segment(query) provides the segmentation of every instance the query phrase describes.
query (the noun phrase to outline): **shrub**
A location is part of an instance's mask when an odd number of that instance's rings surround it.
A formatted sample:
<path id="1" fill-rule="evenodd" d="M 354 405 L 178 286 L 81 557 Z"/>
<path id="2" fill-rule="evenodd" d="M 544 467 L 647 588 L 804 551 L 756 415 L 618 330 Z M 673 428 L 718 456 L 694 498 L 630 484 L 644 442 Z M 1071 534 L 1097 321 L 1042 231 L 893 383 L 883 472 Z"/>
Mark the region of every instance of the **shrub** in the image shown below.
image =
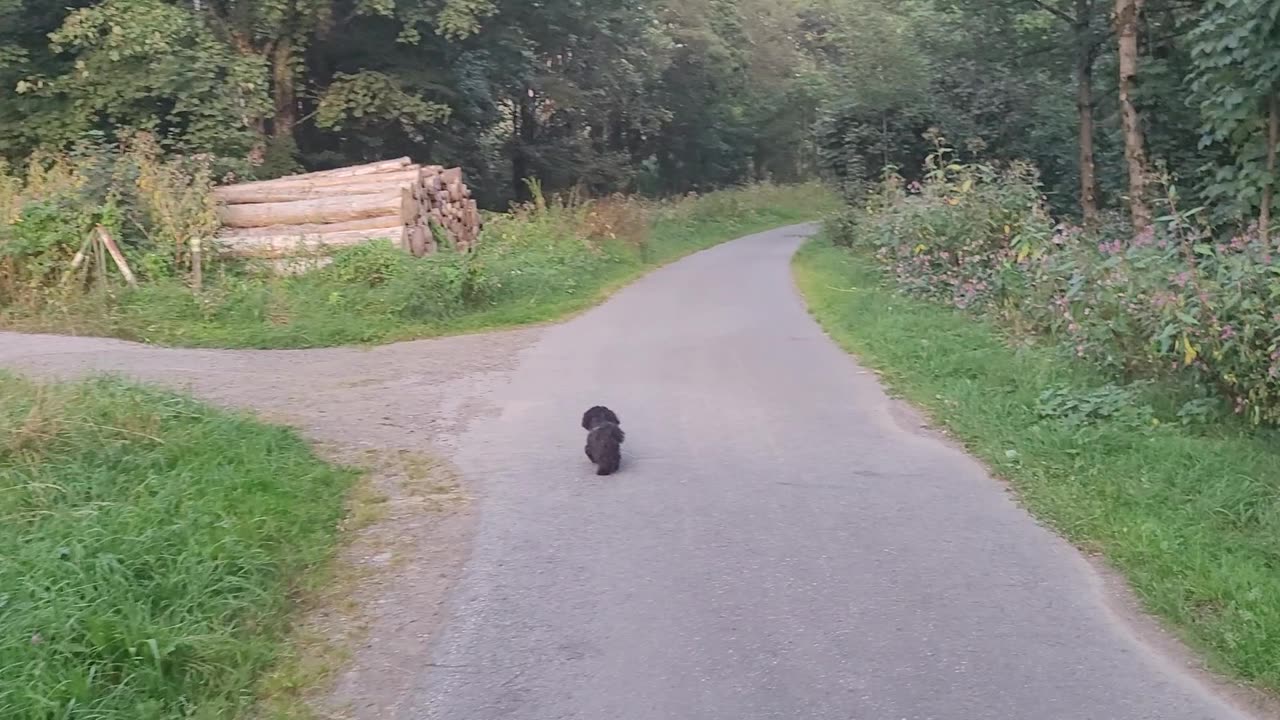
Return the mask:
<path id="1" fill-rule="evenodd" d="M 389 243 L 380 243 L 373 242 L 342 249 L 334 254 L 331 264 L 321 272 L 338 283 L 376 287 L 402 275 L 409 270 L 412 257 Z"/>
<path id="2" fill-rule="evenodd" d="M 1034 169 L 1020 164 L 1002 172 L 985 165 L 963 165 L 949 161 L 949 150 L 940 147 L 928 160 L 924 182 L 907 185 L 895 174 L 888 175 L 861 215 L 845 216 L 833 230 L 843 243 L 871 242 L 877 255 L 892 271 L 899 284 L 910 292 L 963 307 L 999 302 L 1026 289 L 1015 268 L 1040 251 L 1053 228 L 1040 201 Z"/>
<path id="3" fill-rule="evenodd" d="M 397 276 L 387 284 L 387 295 L 393 299 L 396 314 L 407 320 L 421 322 L 439 321 L 455 318 L 466 310 L 489 302 L 497 286 L 497 280 L 489 275 L 483 262 L 472 254 L 441 253 L 437 255 L 411 262 L 409 271 Z"/>
<path id="4" fill-rule="evenodd" d="M 141 132 L 118 143 L 85 141 L 66 153 L 36 153 L 20 174 L 0 166 L 0 257 L 5 261 L 0 273 L 0 306 L 14 302 L 17 286 L 22 286 L 21 299 L 35 305 L 61 274 L 47 272 L 51 266 L 65 266 L 96 223 L 105 226 L 117 241 L 133 269 L 144 278 L 169 277 L 190 267 L 190 239 L 211 237 L 217 226 L 212 188 L 212 157 L 165 155 L 153 136 Z"/>
<path id="5" fill-rule="evenodd" d="M 863 246 L 878 259 L 903 291 L 994 317 L 1015 332 L 1033 334 L 1058 344 L 1066 353 L 1130 379 L 1161 374 L 1177 374 L 1211 389 L 1254 422 L 1280 423 L 1280 314 L 1271 309 L 1280 295 L 1280 266 L 1275 265 L 1276 247 L 1263 243 L 1255 228 L 1218 240 L 1215 230 L 1200 222 L 1198 212 L 1178 213 L 1176 189 L 1169 185 L 1165 215 L 1145 233 L 1132 237 L 1116 222 L 1091 231 L 1050 221 L 1033 169 L 1018 165 L 999 171 L 985 165 L 951 163 L 944 147 L 930 157 L 924 181 L 904 188 L 900 177 L 890 174 L 862 209 L 847 212 L 828 227 L 837 244 Z"/>

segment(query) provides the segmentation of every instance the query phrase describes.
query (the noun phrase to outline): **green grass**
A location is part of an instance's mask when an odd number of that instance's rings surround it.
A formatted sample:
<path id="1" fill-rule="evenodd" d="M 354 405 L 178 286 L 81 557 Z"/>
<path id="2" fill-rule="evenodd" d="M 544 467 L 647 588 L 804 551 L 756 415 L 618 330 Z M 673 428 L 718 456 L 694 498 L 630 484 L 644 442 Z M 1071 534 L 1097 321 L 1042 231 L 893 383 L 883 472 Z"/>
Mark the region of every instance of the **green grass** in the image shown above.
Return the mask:
<path id="1" fill-rule="evenodd" d="M 884 285 L 871 260 L 816 239 L 796 255 L 796 278 L 816 318 L 840 344 L 878 371 L 892 390 L 924 409 L 998 473 L 1011 481 L 1030 509 L 1080 546 L 1101 553 L 1128 578 L 1144 605 L 1207 654 L 1216 668 L 1275 691 L 1280 689 L 1280 447 L 1274 432 L 1255 431 L 1230 419 L 1186 428 L 1168 411 L 1169 399 L 1183 390 L 1157 383 L 1126 399 L 1129 408 L 1078 424 L 1046 411 L 1040 400 L 1045 388 L 1057 388 L 1060 396 L 1082 400 L 1116 393 L 1106 389 L 1110 379 L 1045 347 L 1015 347 L 997 328 L 954 310 L 901 296 Z"/>
<path id="2" fill-rule="evenodd" d="M 0 717 L 17 720 L 145 720 L 234 717 L 251 705 L 255 680 L 278 658 L 286 634 L 292 595 L 303 577 L 330 558 L 352 473 L 321 462 L 294 432 L 209 408 L 189 399 L 106 379 L 42 386 L 8 375 L 0 375 L 0 592 Z"/>
<path id="3" fill-rule="evenodd" d="M 176 280 L 148 282 L 138 289 L 43 300 L 30 307 L 0 307 L 0 327 L 18 330 L 113 336 L 163 345 L 201 347 L 297 348 L 379 343 L 551 321 L 595 305 L 616 289 L 648 271 L 683 256 L 753 232 L 817 218 L 836 207 L 835 198 L 818 184 L 786 187 L 754 186 L 659 204 L 617 199 L 568 207 L 555 205 L 541 211 L 525 210 L 491 218 L 476 254 L 465 258 L 449 252 L 416 261 L 389 247 L 364 246 L 341 254 L 335 266 L 299 277 L 276 278 L 242 272 L 211 272 L 205 291 L 197 296 Z"/>

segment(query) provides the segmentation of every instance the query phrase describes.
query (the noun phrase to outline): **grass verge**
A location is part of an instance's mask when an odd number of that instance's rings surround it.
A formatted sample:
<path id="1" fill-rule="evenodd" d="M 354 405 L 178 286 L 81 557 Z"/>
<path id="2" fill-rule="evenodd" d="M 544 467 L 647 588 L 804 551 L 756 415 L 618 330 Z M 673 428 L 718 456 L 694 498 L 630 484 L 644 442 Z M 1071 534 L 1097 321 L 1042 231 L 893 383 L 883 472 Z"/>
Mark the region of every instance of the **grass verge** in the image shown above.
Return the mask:
<path id="1" fill-rule="evenodd" d="M 1155 385 L 1121 391 L 1108 378 L 1045 347 L 1015 347 L 997 328 L 948 308 L 902 296 L 885 285 L 873 261 L 819 239 L 803 248 L 793 263 L 797 281 L 815 317 L 840 344 L 878 372 L 893 391 L 922 408 L 1017 489 L 1028 507 L 1080 547 L 1101 553 L 1126 576 L 1145 606 L 1206 652 L 1215 668 L 1274 691 L 1280 690 L 1280 451 L 1275 433 L 1253 430 L 1232 421 L 1186 427 L 1168 414 L 1166 398 L 1180 389 Z"/>
<path id="2" fill-rule="evenodd" d="M 107 379 L 45 386 L 0 373 L 0 543 L 0 717 L 27 720 L 65 719 L 124 720 L 234 717 L 252 704 L 254 683 L 280 653 L 295 592 L 308 572 L 330 558 L 353 473 L 321 462 L 294 432 L 203 406 L 186 398 Z"/>
<path id="3" fill-rule="evenodd" d="M 132 290 L 123 288 L 83 295 L 57 287 L 25 295 L 31 301 L 0 305 L 0 329 L 110 336 L 164 345 L 198 347 L 297 348 L 380 343 L 557 320 L 598 303 L 616 289 L 648 271 L 686 255 L 747 234 L 818 218 L 837 205 L 832 194 L 817 184 L 796 186 L 753 186 L 661 203 L 619 198 L 583 203 L 538 203 L 490 219 L 476 254 L 464 256 L 446 252 L 417 261 L 388 246 L 366 245 L 340 252 L 332 266 L 297 277 L 274 277 L 227 265 L 208 275 L 204 291 L 195 295 L 178 279 L 157 277 Z"/>

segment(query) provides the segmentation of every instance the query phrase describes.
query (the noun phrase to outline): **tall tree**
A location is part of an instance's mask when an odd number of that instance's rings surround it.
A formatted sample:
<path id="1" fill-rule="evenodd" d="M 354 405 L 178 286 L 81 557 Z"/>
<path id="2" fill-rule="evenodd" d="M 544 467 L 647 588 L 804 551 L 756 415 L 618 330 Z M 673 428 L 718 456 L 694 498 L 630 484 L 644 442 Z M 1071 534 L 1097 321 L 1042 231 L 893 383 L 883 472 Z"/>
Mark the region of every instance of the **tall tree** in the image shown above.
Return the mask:
<path id="1" fill-rule="evenodd" d="M 1147 177 L 1148 169 L 1142 119 L 1135 102 L 1135 94 L 1139 64 L 1139 32 L 1143 0 L 1115 0 L 1116 35 L 1118 40 L 1119 95 L 1128 177 L 1128 200 L 1131 220 L 1135 233 L 1140 232 L 1150 225 L 1152 217 L 1147 195 Z"/>
<path id="2" fill-rule="evenodd" d="M 156 131 L 181 149 L 241 156 L 253 142 L 255 125 L 264 117 L 267 82 L 263 66 L 254 59 L 239 56 L 185 8 L 157 0 L 108 0 L 67 14 L 60 27 L 49 35 L 49 51 L 69 59 L 56 76 L 31 76 L 17 83 L 18 94 L 31 94 L 57 103 L 61 116 L 58 125 L 44 130 L 41 141 L 64 145 L 91 131 L 111 134 L 119 130 L 146 129 Z"/>
<path id="3" fill-rule="evenodd" d="M 1095 151 L 1095 136 L 1093 74 L 1099 47 L 1095 16 L 1098 3 L 1094 0 L 1074 0 L 1072 13 L 1064 18 L 1072 28 L 1075 59 L 1076 101 L 1078 124 L 1078 140 L 1080 183 L 1080 207 L 1085 225 L 1096 225 L 1098 209 L 1098 187 Z"/>

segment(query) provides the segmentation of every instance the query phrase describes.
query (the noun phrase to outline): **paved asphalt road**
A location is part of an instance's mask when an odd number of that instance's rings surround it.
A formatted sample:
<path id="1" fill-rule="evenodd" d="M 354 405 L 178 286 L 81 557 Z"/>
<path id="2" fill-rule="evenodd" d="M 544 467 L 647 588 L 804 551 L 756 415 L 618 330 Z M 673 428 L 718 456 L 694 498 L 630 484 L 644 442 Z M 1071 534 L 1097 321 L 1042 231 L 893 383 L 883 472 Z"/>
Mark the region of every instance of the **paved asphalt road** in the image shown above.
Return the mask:
<path id="1" fill-rule="evenodd" d="M 978 464 L 897 412 L 873 378 L 830 342 L 807 314 L 792 284 L 788 260 L 810 227 L 762 233 L 694 256 L 648 276 L 589 313 L 544 331 L 410 343 L 373 350 L 266 352 L 171 351 L 109 341 L 0 334 L 0 362 L 38 371 L 112 369 L 166 382 L 189 382 L 204 397 L 307 417 L 312 436 L 374 443 L 453 435 L 448 445 L 479 501 L 473 548 L 432 649 L 434 662 L 403 660 L 392 675 L 407 678 L 375 718 L 392 720 L 1200 720 L 1242 718 L 1181 666 L 1147 646 L 1114 609 L 1107 589 L 1075 550 L 1036 524 Z M 598 402 L 617 410 L 628 435 L 620 474 L 598 479 L 584 456 L 580 413 Z M 465 414 L 464 387 L 501 411 Z M 431 608 L 397 607 L 394 612 L 426 617 Z M 485 380 L 454 379 L 462 367 Z"/>
<path id="2" fill-rule="evenodd" d="M 482 489 L 475 547 L 415 706 L 402 717 L 438 720 L 1198 720 L 1242 717 L 1145 645 L 1109 610 L 1100 583 L 1077 552 L 1033 521 L 980 466 L 955 449 L 899 420 L 871 375 L 861 371 L 810 319 L 792 284 L 788 260 L 809 228 L 788 228 L 722 245 L 652 274 L 590 313 L 549 331 L 527 351 L 494 399 L 504 413 L 464 433 L 458 462 Z M 579 414 L 595 402 L 615 408 L 628 435 L 621 474 L 601 480 L 583 456 Z"/>

